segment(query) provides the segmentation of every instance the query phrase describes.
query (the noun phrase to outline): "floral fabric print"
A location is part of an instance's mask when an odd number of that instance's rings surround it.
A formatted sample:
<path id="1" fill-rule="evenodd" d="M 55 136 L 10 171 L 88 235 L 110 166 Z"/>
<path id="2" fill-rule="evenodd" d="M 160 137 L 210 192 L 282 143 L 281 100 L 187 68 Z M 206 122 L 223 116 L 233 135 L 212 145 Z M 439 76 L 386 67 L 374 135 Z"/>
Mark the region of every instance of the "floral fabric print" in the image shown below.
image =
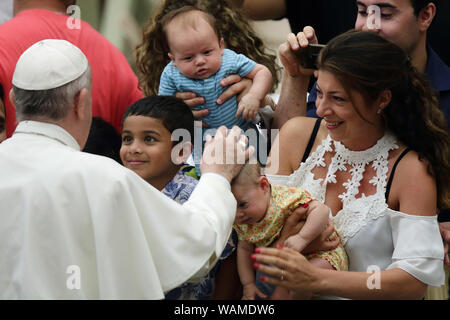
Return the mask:
<path id="1" fill-rule="evenodd" d="M 235 224 L 234 227 L 238 235 L 239 240 L 247 241 L 257 246 L 267 247 L 276 239 L 277 239 L 287 218 L 292 212 L 296 208 L 300 205 L 308 203 L 312 200 L 310 195 L 306 190 L 299 188 L 295 188 L 278 185 L 271 185 L 271 197 L 269 206 L 265 216 L 262 220 L 257 223 L 250 225 L 239 225 Z"/>
<path id="2" fill-rule="evenodd" d="M 207 300 L 211 299 L 215 288 L 215 277 L 220 265 L 221 260 L 228 258 L 233 252 L 236 249 L 237 239 L 235 232 L 233 232 L 230 237 L 226 246 L 218 262 L 207 275 L 202 280 L 200 283 L 189 283 L 187 282 L 176 288 L 166 293 L 165 299 L 170 300 Z M 188 166 L 184 166 L 179 170 L 175 176 L 166 186 L 162 191 L 162 193 L 180 204 L 182 204 L 187 201 L 198 183 L 196 179 L 189 175 L 195 170 L 194 167 Z"/>

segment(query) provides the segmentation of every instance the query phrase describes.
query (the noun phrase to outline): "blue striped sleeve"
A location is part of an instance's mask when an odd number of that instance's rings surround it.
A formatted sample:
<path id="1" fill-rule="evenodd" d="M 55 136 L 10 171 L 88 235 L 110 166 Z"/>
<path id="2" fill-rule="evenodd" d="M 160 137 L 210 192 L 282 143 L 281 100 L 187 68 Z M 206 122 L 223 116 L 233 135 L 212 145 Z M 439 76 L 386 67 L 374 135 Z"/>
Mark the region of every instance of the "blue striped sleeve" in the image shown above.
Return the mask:
<path id="1" fill-rule="evenodd" d="M 160 95 L 173 96 L 177 93 L 175 82 L 173 76 L 173 72 L 171 72 L 171 66 L 170 64 L 165 67 L 163 71 L 160 79 L 160 83 L 158 93 Z"/>
<path id="2" fill-rule="evenodd" d="M 223 64 L 222 69 L 228 71 L 225 73 L 225 77 L 231 74 L 238 74 L 242 77 L 244 77 L 253 70 L 257 63 L 255 62 L 244 55 L 235 53 L 234 51 L 225 48 L 222 64 Z"/>
<path id="3" fill-rule="evenodd" d="M 242 77 L 244 77 L 253 70 L 256 65 L 256 62 L 255 62 L 244 55 L 242 54 L 236 54 L 235 60 L 235 64 L 237 67 L 237 73 Z"/>

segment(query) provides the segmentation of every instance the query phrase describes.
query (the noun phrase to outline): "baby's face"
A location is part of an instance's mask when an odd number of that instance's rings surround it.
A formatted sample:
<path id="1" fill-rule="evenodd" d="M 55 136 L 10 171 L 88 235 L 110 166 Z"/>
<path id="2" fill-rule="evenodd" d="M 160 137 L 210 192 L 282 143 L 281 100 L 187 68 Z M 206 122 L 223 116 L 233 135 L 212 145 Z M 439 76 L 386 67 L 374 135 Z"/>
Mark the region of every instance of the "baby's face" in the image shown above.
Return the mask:
<path id="1" fill-rule="evenodd" d="M 253 224 L 263 219 L 266 213 L 269 204 L 270 198 L 270 190 L 269 193 L 260 185 L 250 184 L 252 183 L 242 184 L 234 185 L 232 188 L 233 195 L 235 196 L 237 203 L 237 210 L 234 223 L 238 224 Z"/>
<path id="2" fill-rule="evenodd" d="M 185 76 L 192 79 L 205 79 L 211 77 L 219 70 L 222 63 L 223 47 L 223 40 L 219 41 L 216 34 L 211 26 L 205 21 L 199 21 L 198 29 L 189 28 L 181 30 L 180 26 L 169 24 L 167 28 L 168 40 L 170 48 L 169 56 L 179 71 Z"/>

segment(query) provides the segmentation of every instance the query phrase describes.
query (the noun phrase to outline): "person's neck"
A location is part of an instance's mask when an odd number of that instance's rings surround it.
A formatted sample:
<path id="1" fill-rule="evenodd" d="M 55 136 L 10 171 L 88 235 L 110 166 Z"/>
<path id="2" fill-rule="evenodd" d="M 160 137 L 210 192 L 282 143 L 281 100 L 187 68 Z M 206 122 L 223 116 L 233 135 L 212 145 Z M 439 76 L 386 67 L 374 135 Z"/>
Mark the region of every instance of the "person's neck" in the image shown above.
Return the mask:
<path id="1" fill-rule="evenodd" d="M 378 126 L 373 130 L 367 131 L 364 136 L 364 140 L 359 137 L 351 140 L 346 140 L 340 141 L 348 150 L 355 151 L 364 151 L 372 147 L 385 135 L 386 131 L 383 126 Z"/>
<path id="2" fill-rule="evenodd" d="M 33 9 L 42 9 L 59 13 L 63 13 L 66 14 L 66 5 L 62 2 L 58 0 L 33 0 L 19 1 L 15 0 L 14 3 L 14 16 L 23 11 Z"/>
<path id="3" fill-rule="evenodd" d="M 426 41 L 426 37 L 422 37 L 418 44 L 412 52 L 410 52 L 410 56 L 412 65 L 422 74 L 425 73 L 427 62 L 427 58 Z"/>
<path id="4" fill-rule="evenodd" d="M 162 191 L 166 186 L 175 176 L 181 168 L 183 166 L 179 165 L 181 166 L 174 167 L 172 171 L 167 175 L 159 177 L 154 178 L 146 179 L 146 181 L 159 191 Z"/>

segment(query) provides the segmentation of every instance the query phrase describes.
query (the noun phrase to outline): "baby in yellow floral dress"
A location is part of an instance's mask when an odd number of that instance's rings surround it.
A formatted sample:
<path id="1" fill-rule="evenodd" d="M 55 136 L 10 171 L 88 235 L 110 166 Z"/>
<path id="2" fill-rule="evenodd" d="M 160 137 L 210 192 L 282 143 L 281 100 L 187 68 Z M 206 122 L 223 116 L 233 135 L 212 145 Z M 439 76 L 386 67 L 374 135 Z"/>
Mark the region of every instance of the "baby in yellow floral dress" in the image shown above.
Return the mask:
<path id="1" fill-rule="evenodd" d="M 237 201 L 237 209 L 234 227 L 238 235 L 239 241 L 237 251 L 238 272 L 243 288 L 243 299 L 255 300 L 256 296 L 262 298 L 275 297 L 279 299 L 291 299 L 288 289 L 277 287 L 276 289 L 268 287 L 264 288 L 262 283 L 256 283 L 251 255 L 256 247 L 268 247 L 278 238 L 288 216 L 299 206 L 307 207 L 306 221 L 299 233 L 291 236 L 285 241 L 284 245 L 300 252 L 313 240 L 321 234 L 327 226 L 330 213 L 329 207 L 311 198 L 310 194 L 304 189 L 270 184 L 267 178 L 261 174 L 261 167 L 257 164 L 246 164 L 239 175 L 232 182 L 232 191 Z M 348 260 L 343 246 L 339 245 L 335 250 L 320 252 L 307 256 L 313 264 L 320 267 L 338 270 L 348 270 Z M 339 236 L 335 231 L 329 239 L 334 239 Z"/>

